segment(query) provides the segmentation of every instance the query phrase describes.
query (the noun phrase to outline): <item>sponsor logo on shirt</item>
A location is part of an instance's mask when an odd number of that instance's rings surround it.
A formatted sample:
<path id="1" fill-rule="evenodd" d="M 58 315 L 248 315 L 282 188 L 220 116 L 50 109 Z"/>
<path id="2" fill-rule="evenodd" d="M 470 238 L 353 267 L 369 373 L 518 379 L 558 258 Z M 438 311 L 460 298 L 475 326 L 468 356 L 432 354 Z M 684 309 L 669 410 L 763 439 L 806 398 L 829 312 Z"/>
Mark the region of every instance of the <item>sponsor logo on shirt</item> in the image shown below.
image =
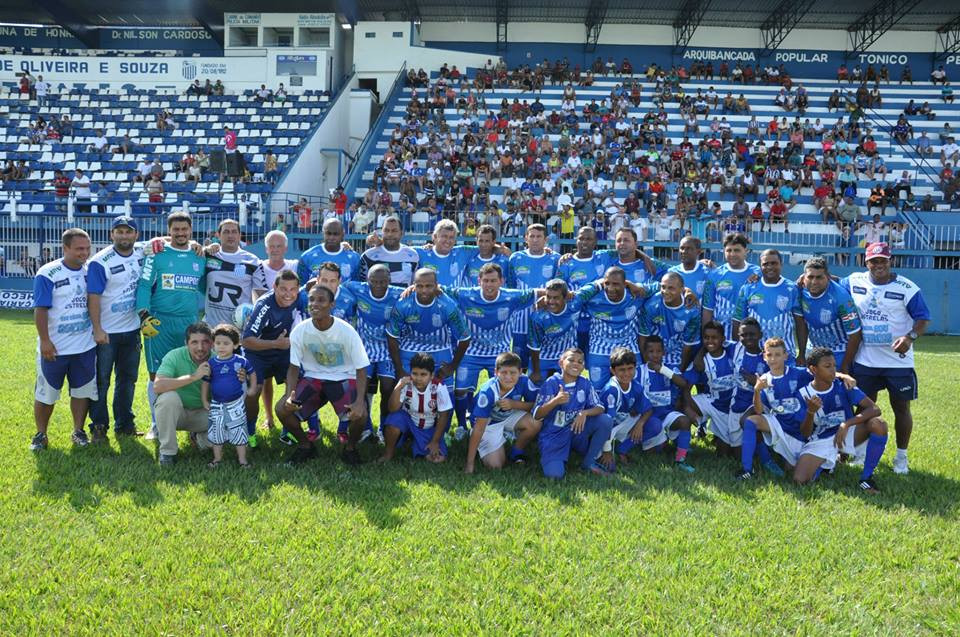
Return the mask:
<path id="1" fill-rule="evenodd" d="M 110 273 L 113 274 L 117 274 L 125 270 L 125 266 L 122 264 L 114 266 L 113 265 L 110 269 Z"/>
<path id="2" fill-rule="evenodd" d="M 161 276 L 161 288 L 167 290 L 184 289 L 195 290 L 199 283 L 200 277 L 191 275 L 170 273 L 163 273 Z"/>

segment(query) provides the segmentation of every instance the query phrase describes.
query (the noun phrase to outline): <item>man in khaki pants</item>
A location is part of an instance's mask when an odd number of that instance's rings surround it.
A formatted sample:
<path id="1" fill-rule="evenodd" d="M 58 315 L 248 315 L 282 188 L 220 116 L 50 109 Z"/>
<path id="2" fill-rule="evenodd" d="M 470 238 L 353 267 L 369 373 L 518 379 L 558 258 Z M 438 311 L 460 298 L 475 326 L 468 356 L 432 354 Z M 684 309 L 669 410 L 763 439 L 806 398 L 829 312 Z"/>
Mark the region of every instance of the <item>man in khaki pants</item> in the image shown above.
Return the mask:
<path id="1" fill-rule="evenodd" d="M 201 390 L 202 380 L 210 374 L 209 360 L 213 339 L 211 327 L 202 321 L 188 325 L 185 334 L 186 345 L 172 350 L 164 356 L 157 371 L 154 387 L 157 397 L 155 408 L 159 446 L 159 464 L 170 465 L 175 462 L 178 449 L 177 430 L 195 432 L 198 445 L 202 448 L 207 448 L 208 411 L 202 407 Z"/>

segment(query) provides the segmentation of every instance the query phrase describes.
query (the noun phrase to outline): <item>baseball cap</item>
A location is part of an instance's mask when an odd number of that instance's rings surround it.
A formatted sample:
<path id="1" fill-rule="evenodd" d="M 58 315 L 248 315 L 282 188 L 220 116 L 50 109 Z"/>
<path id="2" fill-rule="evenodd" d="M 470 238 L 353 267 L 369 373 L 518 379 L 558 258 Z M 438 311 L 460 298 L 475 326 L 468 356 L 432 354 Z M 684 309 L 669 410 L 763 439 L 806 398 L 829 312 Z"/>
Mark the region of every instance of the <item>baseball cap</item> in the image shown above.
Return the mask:
<path id="1" fill-rule="evenodd" d="M 865 261 L 875 258 L 880 258 L 891 259 L 891 251 L 888 244 L 884 242 L 876 242 L 868 245 L 865 254 Z"/>
<path id="2" fill-rule="evenodd" d="M 135 231 L 139 233 L 139 229 L 137 223 L 131 216 L 126 215 L 122 215 L 115 218 L 112 223 L 111 229 L 115 229 L 121 226 L 125 226 L 129 227 Z"/>

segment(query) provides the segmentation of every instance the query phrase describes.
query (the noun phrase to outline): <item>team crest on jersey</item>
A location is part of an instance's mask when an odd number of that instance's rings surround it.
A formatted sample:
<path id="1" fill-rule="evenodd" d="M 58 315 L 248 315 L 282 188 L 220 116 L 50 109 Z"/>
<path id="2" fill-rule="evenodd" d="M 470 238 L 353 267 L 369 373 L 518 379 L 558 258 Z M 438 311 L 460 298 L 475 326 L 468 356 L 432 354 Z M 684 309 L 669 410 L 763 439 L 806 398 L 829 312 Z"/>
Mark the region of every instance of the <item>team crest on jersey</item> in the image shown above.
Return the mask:
<path id="1" fill-rule="evenodd" d="M 820 323 L 827 324 L 831 322 L 833 317 L 833 314 L 830 309 L 826 308 L 820 309 Z"/>
<path id="2" fill-rule="evenodd" d="M 477 406 L 483 408 L 487 407 L 489 403 L 488 399 L 485 393 L 481 393 L 477 398 Z"/>
<path id="3" fill-rule="evenodd" d="M 199 272 L 200 268 L 198 263 L 194 262 L 192 265 L 193 269 L 195 272 Z"/>
<path id="4" fill-rule="evenodd" d="M 778 295 L 776 301 L 776 308 L 782 312 L 788 308 L 789 304 L 789 297 L 782 295 Z"/>
<path id="5" fill-rule="evenodd" d="M 675 332 L 679 332 L 683 331 L 686 325 L 685 321 L 678 319 L 673 320 L 673 328 Z"/>
<path id="6" fill-rule="evenodd" d="M 546 278 L 551 278 L 553 275 L 553 266 L 549 264 L 542 266 L 542 276 Z"/>
<path id="7" fill-rule="evenodd" d="M 443 323 L 443 316 L 437 313 L 433 313 L 431 317 L 431 321 L 433 326 L 437 328 L 442 327 Z"/>
<path id="8" fill-rule="evenodd" d="M 352 273 L 352 266 L 348 264 L 344 264 L 340 266 L 341 268 L 341 275 L 344 280 L 350 280 Z"/>
<path id="9" fill-rule="evenodd" d="M 502 322 L 507 320 L 509 317 L 509 308 L 504 307 L 497 310 L 497 316 L 498 320 Z"/>
<path id="10" fill-rule="evenodd" d="M 577 391 L 576 395 L 577 401 L 583 403 L 585 400 L 585 393 L 583 389 L 581 389 Z"/>
<path id="11" fill-rule="evenodd" d="M 161 276 L 161 288 L 166 290 L 170 290 L 175 289 L 174 274 L 170 273 L 163 273 Z"/>
<path id="12" fill-rule="evenodd" d="M 628 306 L 625 310 L 625 316 L 627 319 L 631 319 L 635 316 L 636 312 L 636 308 L 632 306 Z"/>

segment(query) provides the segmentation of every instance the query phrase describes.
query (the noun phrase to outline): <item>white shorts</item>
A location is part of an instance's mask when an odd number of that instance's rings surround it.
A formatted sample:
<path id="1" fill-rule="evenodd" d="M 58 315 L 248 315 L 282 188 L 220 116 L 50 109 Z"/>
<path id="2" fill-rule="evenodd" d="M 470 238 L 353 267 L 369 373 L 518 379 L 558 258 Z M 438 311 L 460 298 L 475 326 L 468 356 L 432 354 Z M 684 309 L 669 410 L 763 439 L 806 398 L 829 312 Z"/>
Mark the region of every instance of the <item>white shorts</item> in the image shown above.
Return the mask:
<path id="1" fill-rule="evenodd" d="M 666 442 L 675 440 L 679 434 L 679 430 L 672 430 L 671 427 L 677 418 L 684 416 L 681 412 L 675 411 L 671 411 L 661 420 L 662 428 L 657 434 L 649 439 L 642 442 L 642 449 L 645 451 L 658 446 Z M 656 419 L 656 416 L 651 416 L 651 419 Z"/>
<path id="2" fill-rule="evenodd" d="M 628 438 L 631 431 L 637 423 L 641 415 L 633 416 L 628 415 L 625 419 L 617 424 L 615 424 L 611 431 L 611 439 L 621 443 Z"/>
<path id="3" fill-rule="evenodd" d="M 769 414 L 763 414 L 771 431 L 762 433 L 766 444 L 787 461 L 790 465 L 795 466 L 802 455 L 811 455 L 823 459 L 822 468 L 829 471 L 834 467 L 838 458 L 839 451 L 834 444 L 833 437 L 812 440 L 803 442 L 785 433 L 776 416 Z M 852 444 L 852 438 L 849 439 Z"/>
<path id="4" fill-rule="evenodd" d="M 531 412 L 520 410 L 512 410 L 507 418 L 496 423 L 491 422 L 486 425 L 478 447 L 478 455 L 482 458 L 494 452 L 507 443 L 506 433 L 513 433 L 516 425 L 524 416 Z"/>
<path id="5" fill-rule="evenodd" d="M 742 430 L 739 424 L 739 416 L 728 412 L 722 412 L 715 407 L 707 394 L 697 394 L 692 396 L 693 400 L 704 419 L 709 418 L 711 432 L 729 446 L 737 447 L 742 445 Z"/>
<path id="6" fill-rule="evenodd" d="M 855 432 L 857 428 L 856 426 L 849 428 L 845 437 L 843 448 L 841 452 L 852 456 L 860 462 L 865 457 L 866 451 L 867 439 L 860 443 L 859 445 L 855 444 Z"/>

